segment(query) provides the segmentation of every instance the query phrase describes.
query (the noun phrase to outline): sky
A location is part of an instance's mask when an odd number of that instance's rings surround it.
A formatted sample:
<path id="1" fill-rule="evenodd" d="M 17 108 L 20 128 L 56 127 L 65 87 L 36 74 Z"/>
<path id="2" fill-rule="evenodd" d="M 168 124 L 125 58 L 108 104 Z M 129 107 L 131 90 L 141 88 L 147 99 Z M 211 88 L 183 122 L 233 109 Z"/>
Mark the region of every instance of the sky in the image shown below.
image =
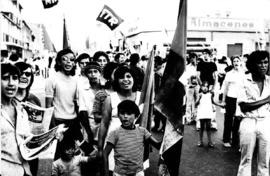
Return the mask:
<path id="1" fill-rule="evenodd" d="M 176 22 L 179 4 L 179 0 L 60 0 L 56 6 L 48 9 L 44 9 L 41 0 L 20 0 L 23 7 L 22 15 L 28 22 L 45 24 L 47 30 L 51 39 L 55 45 L 57 50 L 61 49 L 62 45 L 63 29 L 63 18 L 65 17 L 67 25 L 67 28 L 72 46 L 76 49 L 84 47 L 86 37 L 99 40 L 116 35 L 103 24 L 98 23 L 96 19 L 102 8 L 105 4 L 112 8 L 124 21 L 118 28 L 118 30 L 123 30 L 128 26 L 132 24 L 137 20 L 143 20 L 146 26 L 150 28 L 152 23 L 164 24 L 164 27 L 169 26 L 173 26 Z M 188 0 L 188 16 L 218 16 L 216 15 L 224 16 L 228 13 L 233 18 L 262 19 L 270 19 L 270 15 L 269 11 L 270 7 L 270 0 L 192 0 Z"/>

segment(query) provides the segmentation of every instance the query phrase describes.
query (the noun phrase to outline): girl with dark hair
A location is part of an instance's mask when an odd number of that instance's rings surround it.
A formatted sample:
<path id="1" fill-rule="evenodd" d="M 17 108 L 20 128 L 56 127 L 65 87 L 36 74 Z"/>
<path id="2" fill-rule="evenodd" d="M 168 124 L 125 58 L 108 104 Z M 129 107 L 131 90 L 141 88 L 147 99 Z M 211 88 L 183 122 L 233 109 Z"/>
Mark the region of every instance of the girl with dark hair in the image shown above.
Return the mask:
<path id="1" fill-rule="evenodd" d="M 19 70 L 21 74 L 20 73 L 19 86 L 16 96 L 16 99 L 20 101 L 27 101 L 36 104 L 36 105 L 41 106 L 41 102 L 40 101 L 34 94 L 30 93 L 30 89 L 34 81 L 34 74 L 32 68 L 33 67 L 29 64 L 24 62 L 19 62 L 15 63 L 15 65 Z"/>
<path id="2" fill-rule="evenodd" d="M 124 100 L 130 100 L 134 101 L 137 105 L 139 104 L 140 94 L 140 92 L 136 91 L 136 83 L 134 78 L 135 78 L 132 72 L 129 68 L 125 66 L 120 66 L 122 67 L 117 68 L 114 73 L 113 87 L 115 91 L 115 92 L 110 93 L 110 96 L 107 96 L 104 102 L 103 107 L 102 117 L 99 135 L 98 145 L 99 149 L 99 157 L 101 157 L 103 153 L 103 149 L 106 138 L 109 133 L 118 127 L 120 127 L 121 123 L 118 117 L 117 116 L 117 105 Z M 112 172 L 114 168 L 114 166 L 113 151 L 109 158 L 109 168 Z"/>

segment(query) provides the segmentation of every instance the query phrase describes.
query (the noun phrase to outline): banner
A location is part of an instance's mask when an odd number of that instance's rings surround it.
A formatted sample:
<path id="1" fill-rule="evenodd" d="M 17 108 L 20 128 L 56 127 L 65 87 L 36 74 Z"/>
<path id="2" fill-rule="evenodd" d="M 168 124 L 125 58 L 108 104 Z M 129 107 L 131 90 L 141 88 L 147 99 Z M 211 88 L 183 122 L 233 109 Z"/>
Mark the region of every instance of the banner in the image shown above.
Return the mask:
<path id="1" fill-rule="evenodd" d="M 111 8 L 106 5 L 104 5 L 103 9 L 101 11 L 96 20 L 101 22 L 105 24 L 112 30 L 113 30 L 120 25 L 123 21 L 124 20 L 120 18 Z"/>
<path id="2" fill-rule="evenodd" d="M 165 168 L 169 172 L 160 173 L 164 175 L 178 176 L 181 154 L 182 141 L 184 129 L 184 125 L 182 124 L 183 108 L 183 101 L 185 93 L 184 85 L 178 81 L 185 69 L 186 43 L 187 25 L 187 0 L 181 0 L 180 2 L 178 18 L 177 25 L 169 54 L 168 59 L 162 79 L 161 83 L 161 87 L 156 97 L 155 108 L 163 115 L 167 118 L 167 120 L 163 142 L 160 151 L 163 163 L 159 166 Z"/>
<path id="3" fill-rule="evenodd" d="M 35 135 L 41 134 L 48 131 L 52 116 L 53 115 L 54 107 L 48 108 L 43 108 L 29 102 L 23 102 L 20 104 L 22 104 L 28 115 L 28 120 L 30 128 L 31 133 Z"/>
<path id="4" fill-rule="evenodd" d="M 45 9 L 48 8 L 50 8 L 54 6 L 58 3 L 58 0 L 42 0 L 43 6 Z"/>

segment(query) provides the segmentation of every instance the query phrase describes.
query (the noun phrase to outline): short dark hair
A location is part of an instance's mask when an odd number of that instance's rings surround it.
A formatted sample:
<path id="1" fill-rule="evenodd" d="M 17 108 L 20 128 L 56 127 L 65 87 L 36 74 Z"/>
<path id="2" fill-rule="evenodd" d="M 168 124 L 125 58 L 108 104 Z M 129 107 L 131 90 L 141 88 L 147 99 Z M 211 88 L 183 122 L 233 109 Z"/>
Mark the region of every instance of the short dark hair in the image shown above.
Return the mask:
<path id="1" fill-rule="evenodd" d="M 130 60 L 129 58 L 130 62 L 130 66 L 131 65 L 135 66 L 140 60 L 140 57 L 138 53 L 132 53 L 130 56 Z"/>
<path id="2" fill-rule="evenodd" d="M 10 63 L 1 63 L 1 78 L 4 74 L 9 73 L 12 75 L 18 75 L 16 76 L 20 77 L 20 72 L 18 68 L 14 65 Z"/>
<path id="3" fill-rule="evenodd" d="M 233 62 L 234 59 L 238 59 L 241 60 L 240 56 L 236 55 L 230 57 L 231 62 Z"/>
<path id="4" fill-rule="evenodd" d="M 257 71 L 256 70 L 257 68 L 253 66 L 256 64 L 260 61 L 265 59 L 266 58 L 267 58 L 269 62 L 269 53 L 267 51 L 263 50 L 258 50 L 253 52 L 248 56 L 246 64 L 246 66 L 249 72 L 253 73 Z"/>
<path id="5" fill-rule="evenodd" d="M 113 88 L 114 90 L 118 92 L 119 90 L 120 92 L 119 79 L 120 79 L 124 77 L 125 73 L 130 73 L 133 78 L 134 82 L 134 84 L 132 88 L 132 91 L 136 91 L 137 89 L 137 83 L 133 72 L 129 67 L 125 66 L 121 66 L 117 68 L 114 73 Z"/>
<path id="6" fill-rule="evenodd" d="M 74 55 L 75 58 L 75 55 L 73 51 L 71 49 L 67 48 L 68 49 L 64 49 L 58 52 L 56 58 L 55 62 L 55 66 L 54 67 L 56 72 L 60 71 L 61 70 L 61 66 L 57 63 L 61 61 L 62 56 L 63 56 L 70 53 Z M 71 69 L 70 75 L 73 76 L 75 75 L 76 65 L 75 65 L 72 70 Z"/>
<path id="7" fill-rule="evenodd" d="M 207 54 L 211 55 L 212 53 L 210 49 L 205 49 L 204 48 L 203 53 L 207 53 Z"/>
<path id="8" fill-rule="evenodd" d="M 18 61 L 19 59 L 19 58 L 18 54 L 14 53 L 13 53 L 9 56 L 9 60 L 10 60 L 14 62 Z"/>
<path id="9" fill-rule="evenodd" d="M 84 70 L 84 74 L 87 75 L 89 69 L 96 69 L 101 73 L 102 72 L 101 69 L 100 65 L 96 62 L 90 62 L 85 66 Z"/>
<path id="10" fill-rule="evenodd" d="M 117 107 L 118 111 L 118 114 L 122 113 L 135 114 L 136 119 L 140 114 L 140 112 L 139 108 L 134 101 L 128 100 L 123 100 L 123 101 L 119 103 Z"/>
<path id="11" fill-rule="evenodd" d="M 109 58 L 107 54 L 105 52 L 101 51 L 97 51 L 97 53 L 96 51 L 93 57 L 93 61 L 98 62 L 99 57 L 104 56 L 106 58 L 107 62 L 109 62 Z"/>
<path id="12" fill-rule="evenodd" d="M 119 59 L 121 55 L 124 55 L 124 53 L 118 52 L 115 56 L 114 58 L 116 62 L 119 62 Z"/>
<path id="13" fill-rule="evenodd" d="M 91 59 L 90 55 L 86 53 L 83 53 L 81 54 L 77 57 L 76 61 L 78 64 L 81 60 L 85 59 L 88 59 L 90 63 Z"/>

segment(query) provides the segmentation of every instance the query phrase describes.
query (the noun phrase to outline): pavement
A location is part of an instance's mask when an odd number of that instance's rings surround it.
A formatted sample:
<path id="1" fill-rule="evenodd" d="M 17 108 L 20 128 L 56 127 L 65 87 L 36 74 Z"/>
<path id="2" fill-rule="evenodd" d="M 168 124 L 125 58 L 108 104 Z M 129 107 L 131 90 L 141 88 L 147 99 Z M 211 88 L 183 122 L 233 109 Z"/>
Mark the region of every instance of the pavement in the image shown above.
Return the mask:
<path id="1" fill-rule="evenodd" d="M 207 138 L 205 132 L 204 139 L 204 147 L 197 147 L 198 137 L 198 133 L 196 130 L 195 125 L 185 125 L 183 142 L 182 151 L 181 161 L 179 169 L 179 176 L 236 176 L 240 159 L 240 153 L 238 149 L 232 148 L 227 148 L 223 147 L 222 137 L 223 133 L 224 115 L 217 107 L 217 114 L 216 118 L 217 120 L 218 130 L 213 132 L 213 141 L 215 144 L 215 148 L 208 148 L 207 143 Z M 157 168 L 158 156 L 158 152 L 154 147 L 153 150 L 150 154 L 150 167 L 145 173 L 146 176 L 152 176 L 157 175 L 158 167 Z M 162 133 L 153 133 L 153 135 L 160 139 L 162 138 Z M 251 174 L 255 176 L 255 173 Z"/>

